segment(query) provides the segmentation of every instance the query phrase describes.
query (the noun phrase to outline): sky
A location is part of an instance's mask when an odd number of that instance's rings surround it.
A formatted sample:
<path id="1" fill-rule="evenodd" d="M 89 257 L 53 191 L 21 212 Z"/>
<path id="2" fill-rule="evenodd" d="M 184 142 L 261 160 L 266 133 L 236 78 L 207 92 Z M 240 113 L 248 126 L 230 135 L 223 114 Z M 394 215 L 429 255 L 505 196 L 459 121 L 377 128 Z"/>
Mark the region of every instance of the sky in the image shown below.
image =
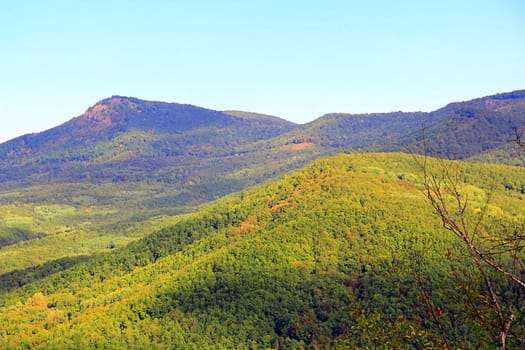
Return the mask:
<path id="1" fill-rule="evenodd" d="M 0 142 L 28 133 L 46 130 L 79 115 L 98 101 L 113 95 L 133 96 L 144 99 L 191 104 L 217 110 L 236 109 L 270 114 L 303 124 L 329 112 L 365 113 L 399 111 L 432 111 L 449 103 L 525 88 L 525 0 L 443 0 L 435 1 L 345 0 L 287 0 L 223 0 L 219 1 L 137 0 L 0 0 Z"/>

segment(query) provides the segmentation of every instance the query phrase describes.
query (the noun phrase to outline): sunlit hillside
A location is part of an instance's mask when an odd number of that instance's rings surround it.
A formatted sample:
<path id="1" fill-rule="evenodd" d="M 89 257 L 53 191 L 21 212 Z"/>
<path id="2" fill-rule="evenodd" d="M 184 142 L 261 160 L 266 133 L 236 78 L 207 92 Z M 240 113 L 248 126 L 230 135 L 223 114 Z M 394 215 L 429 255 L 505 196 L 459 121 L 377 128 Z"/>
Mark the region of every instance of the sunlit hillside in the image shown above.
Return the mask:
<path id="1" fill-rule="evenodd" d="M 175 224 L 129 245 L 91 258 L 70 261 L 62 271 L 31 270 L 1 276 L 2 291 L 0 298 L 0 348 L 162 348 L 166 347 L 195 349 L 210 348 L 443 348 L 448 340 L 460 348 L 493 347 L 488 331 L 496 321 L 484 301 L 482 282 L 461 244 L 444 228 L 421 192 L 421 170 L 417 164 L 423 159 L 401 154 L 365 154 L 361 155 L 340 155 L 318 161 L 277 181 L 219 200 Z M 525 223 L 524 200 L 525 171 L 520 167 L 446 162 L 461 174 L 461 191 L 470 198 L 468 215 L 474 219 L 490 197 L 487 217 L 483 224 L 487 232 L 494 237 L 513 229 L 522 229 Z M 522 348 L 525 323 L 522 313 L 517 313 L 508 340 L 509 347 Z M 482 290 L 466 299 L 462 289 L 466 280 L 472 290 Z M 432 312 L 439 312 L 440 326 L 433 321 Z M 12 278 L 26 283 L 21 288 L 14 286 Z M 507 286 L 501 280 L 496 288 L 504 292 Z M 438 162 L 427 158 L 431 167 L 439 168 Z M 523 307 L 522 299 L 516 301 L 517 310 Z M 482 315 L 481 320 L 473 315 L 473 310 Z"/>

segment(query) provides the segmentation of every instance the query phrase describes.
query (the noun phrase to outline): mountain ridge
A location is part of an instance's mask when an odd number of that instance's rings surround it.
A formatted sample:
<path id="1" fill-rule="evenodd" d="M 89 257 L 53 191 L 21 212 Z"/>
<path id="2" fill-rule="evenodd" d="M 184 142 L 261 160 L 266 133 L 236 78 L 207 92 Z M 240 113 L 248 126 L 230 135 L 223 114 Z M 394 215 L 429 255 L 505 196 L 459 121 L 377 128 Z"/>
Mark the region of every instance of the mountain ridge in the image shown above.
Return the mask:
<path id="1" fill-rule="evenodd" d="M 118 211 L 123 223 L 138 217 L 148 220 L 157 216 L 192 211 L 202 204 L 296 170 L 317 159 L 340 153 L 399 151 L 433 155 L 446 158 L 525 165 L 524 158 L 519 150 L 513 150 L 511 141 L 516 129 L 525 127 L 525 89 L 462 102 L 455 102 L 433 112 L 402 112 L 359 114 L 331 113 L 305 124 L 295 124 L 274 116 L 242 111 L 217 111 L 191 105 L 144 100 L 116 95 L 102 100 L 87 109 L 85 113 L 55 128 L 36 134 L 25 135 L 0 145 L 0 215 L 3 206 L 8 213 L 10 203 L 23 203 L 28 206 L 44 207 L 50 204 L 76 209 L 69 219 L 77 229 L 85 222 L 92 223 L 87 211 Z M 20 224 L 13 225 L 9 219 L 0 220 L 0 236 L 5 244 L 42 236 L 39 213 L 27 214 L 25 210 Z M 128 241 L 127 237 L 119 236 L 119 240 Z"/>
<path id="2" fill-rule="evenodd" d="M 380 117 L 389 115 L 394 116 L 401 114 L 439 114 L 440 112 L 449 110 L 465 104 L 474 105 L 479 105 L 480 101 L 488 108 L 494 109 L 509 108 L 513 105 L 521 107 L 525 104 L 525 89 L 494 94 L 468 100 L 452 102 L 434 111 L 429 112 L 411 111 L 374 112 L 362 113 L 334 112 L 326 113 L 311 121 L 303 124 L 297 124 L 282 118 L 261 113 L 236 110 L 227 110 L 221 111 L 213 110 L 191 104 L 185 104 L 152 100 L 145 100 L 135 97 L 116 95 L 102 99 L 93 105 L 87 108 L 86 112 L 79 116 L 71 119 L 57 126 L 60 127 L 78 118 L 96 121 L 102 124 L 107 123 L 109 117 L 125 117 L 129 112 L 134 110 L 140 112 L 140 109 L 137 110 L 137 103 L 143 103 L 164 106 L 176 106 L 182 109 L 204 109 L 221 114 L 248 119 L 252 118 L 245 118 L 250 116 L 255 118 L 260 117 L 268 120 L 272 119 L 281 121 L 286 124 L 293 125 L 308 125 L 314 123 L 318 120 L 330 117 L 348 116 L 355 118 Z M 120 106 L 117 110 L 113 109 L 109 109 L 110 115 L 103 112 L 108 110 L 107 106 L 118 105 L 118 102 L 127 102 L 128 111 L 124 111 Z M 13 141 L 19 138 L 37 135 L 56 128 L 56 127 L 40 132 L 21 135 L 9 140 L 3 141 L 0 145 Z M 517 101 L 515 100 L 524 100 L 510 106 L 501 102 Z"/>
<path id="3" fill-rule="evenodd" d="M 405 147 L 414 147 L 414 141 L 421 143 L 423 137 L 428 138 L 425 142 L 446 136 L 465 139 L 463 130 L 481 123 L 492 132 L 498 132 L 497 138 L 491 141 L 486 138 L 482 140 L 485 144 L 469 153 L 447 148 L 442 142 L 435 144 L 436 152 L 444 154 L 448 158 L 467 158 L 500 146 L 510 138 L 513 129 L 522 128 L 525 108 L 525 90 L 518 90 L 459 102 L 453 102 L 432 112 L 400 112 L 355 114 L 343 113 L 328 113 L 308 123 L 296 124 L 277 117 L 252 112 L 236 111 L 215 111 L 193 105 L 143 100 L 137 98 L 116 95 L 103 99 L 87 109 L 85 113 L 51 129 L 38 133 L 23 135 L 0 144 L 0 161 L 11 160 L 10 165 L 16 164 L 17 158 L 25 159 L 42 149 L 45 154 L 60 146 L 78 147 L 78 141 L 89 143 L 111 139 L 121 133 L 133 130 L 161 133 L 165 132 L 182 133 L 202 127 L 207 128 L 224 128 L 240 122 L 247 123 L 245 129 L 235 131 L 235 137 L 250 136 L 248 142 L 261 141 L 288 132 L 290 138 L 309 138 L 322 147 L 337 148 L 343 151 L 398 151 Z M 511 131 L 503 141 L 499 134 L 505 126 Z M 501 125 L 501 118 L 507 118 L 507 125 Z M 258 130 L 259 134 L 254 136 L 254 130 Z"/>
<path id="4" fill-rule="evenodd" d="M 344 152 L 350 152 L 399 151 L 433 155 L 451 159 L 464 159 L 485 153 L 489 150 L 503 147 L 515 139 L 515 130 L 525 128 L 525 90 L 512 91 L 461 102 L 453 102 L 432 112 L 400 112 L 359 114 L 337 113 L 329 113 L 305 125 L 303 129 L 289 131 L 291 141 L 295 137 L 317 140 L 317 144 Z M 514 159 L 506 162 L 516 164 Z"/>
<path id="5" fill-rule="evenodd" d="M 65 139 L 51 144 L 50 146 L 70 145 L 73 139 L 79 139 L 84 142 L 90 142 L 97 141 L 97 137 L 104 138 L 111 138 L 119 133 L 135 129 L 146 131 L 181 133 L 201 127 L 225 127 L 239 121 L 244 122 L 251 126 L 255 118 L 249 119 L 199 107 L 193 105 L 142 100 L 132 97 L 127 97 L 115 95 L 100 101 L 87 109 L 85 113 L 66 122 L 54 128 L 38 133 L 23 135 L 12 140 L 0 144 L 0 157 L 5 158 L 9 156 L 5 151 L 6 144 L 17 144 L 22 146 L 33 143 L 39 143 L 39 147 L 45 146 L 46 139 L 55 139 L 60 136 Z M 274 127 L 285 129 L 295 125 L 282 119 L 274 118 L 280 122 Z M 270 118 L 265 118 L 266 123 L 262 126 L 273 127 L 269 122 Z M 19 155 L 35 152 L 26 148 Z"/>

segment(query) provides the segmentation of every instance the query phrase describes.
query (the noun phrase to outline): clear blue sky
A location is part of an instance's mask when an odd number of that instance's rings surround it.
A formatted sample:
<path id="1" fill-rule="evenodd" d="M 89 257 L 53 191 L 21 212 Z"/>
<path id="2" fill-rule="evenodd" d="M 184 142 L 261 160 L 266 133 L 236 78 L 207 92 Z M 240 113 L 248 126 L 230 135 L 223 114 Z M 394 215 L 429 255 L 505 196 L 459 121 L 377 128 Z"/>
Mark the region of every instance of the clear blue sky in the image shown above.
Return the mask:
<path id="1" fill-rule="evenodd" d="M 302 124 L 328 112 L 373 112 L 434 110 L 452 101 L 459 101 L 501 92 L 525 88 L 525 0 L 358 1 L 240 0 L 205 1 L 63 0 L 0 0 L 0 142 L 25 133 L 48 129 L 83 113 L 87 108 L 103 98 L 116 94 L 163 101 L 189 103 L 213 109 L 239 109 L 277 115 Z"/>

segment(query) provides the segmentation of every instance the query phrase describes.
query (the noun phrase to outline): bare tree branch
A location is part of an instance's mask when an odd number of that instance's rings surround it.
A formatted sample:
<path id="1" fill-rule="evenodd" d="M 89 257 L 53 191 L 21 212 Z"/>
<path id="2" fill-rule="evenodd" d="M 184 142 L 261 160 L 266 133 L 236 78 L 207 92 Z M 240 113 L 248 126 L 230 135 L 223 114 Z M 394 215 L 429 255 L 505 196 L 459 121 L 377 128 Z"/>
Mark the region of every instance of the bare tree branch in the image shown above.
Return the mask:
<path id="1" fill-rule="evenodd" d="M 493 308 L 498 318 L 500 326 L 500 332 L 498 338 L 501 350 L 506 348 L 506 340 L 515 316 L 513 307 L 508 303 L 504 304 L 506 311 L 503 310 L 502 304 L 495 289 L 489 273 L 489 269 L 497 272 L 525 291 L 525 282 L 516 275 L 516 269 L 509 270 L 496 262 L 494 258 L 502 255 L 496 255 L 494 250 L 488 253 L 484 253 L 479 246 L 474 243 L 476 238 L 481 234 L 482 226 L 491 197 L 493 188 L 487 197 L 483 208 L 472 228 L 469 224 L 468 216 L 469 200 L 468 195 L 462 195 L 460 189 L 460 173 L 458 168 L 451 169 L 451 164 L 442 159 L 437 159 L 438 171 L 434 172 L 429 169 L 429 164 L 425 155 L 423 159 L 413 156 L 423 172 L 423 192 L 439 217 L 444 227 L 450 231 L 464 243 L 477 269 L 481 275 Z M 508 248 L 514 255 L 516 261 L 517 252 L 520 246 L 517 240 L 521 235 L 514 234 L 512 246 Z M 516 134 L 518 144 L 525 148 L 522 138 L 524 132 L 522 131 Z"/>

